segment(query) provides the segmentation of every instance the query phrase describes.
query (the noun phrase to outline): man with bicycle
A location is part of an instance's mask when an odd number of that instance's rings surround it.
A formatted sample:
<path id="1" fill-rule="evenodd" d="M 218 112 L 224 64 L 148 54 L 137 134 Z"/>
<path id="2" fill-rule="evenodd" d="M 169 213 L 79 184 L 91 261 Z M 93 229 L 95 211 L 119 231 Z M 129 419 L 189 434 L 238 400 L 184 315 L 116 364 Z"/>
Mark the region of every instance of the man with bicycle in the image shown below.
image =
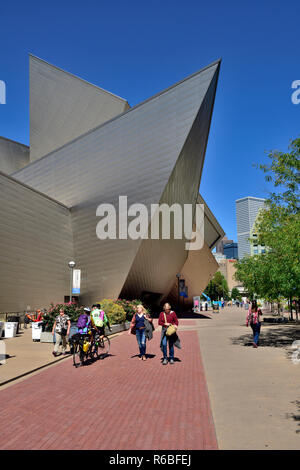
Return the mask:
<path id="1" fill-rule="evenodd" d="M 92 328 L 98 332 L 100 336 L 100 339 L 103 339 L 105 334 L 105 326 L 107 326 L 111 332 L 111 330 L 110 325 L 107 317 L 104 311 L 102 310 L 101 309 L 100 304 L 95 304 L 92 306 L 91 317 L 91 324 Z M 93 339 L 94 337 L 94 331 L 93 334 Z"/>

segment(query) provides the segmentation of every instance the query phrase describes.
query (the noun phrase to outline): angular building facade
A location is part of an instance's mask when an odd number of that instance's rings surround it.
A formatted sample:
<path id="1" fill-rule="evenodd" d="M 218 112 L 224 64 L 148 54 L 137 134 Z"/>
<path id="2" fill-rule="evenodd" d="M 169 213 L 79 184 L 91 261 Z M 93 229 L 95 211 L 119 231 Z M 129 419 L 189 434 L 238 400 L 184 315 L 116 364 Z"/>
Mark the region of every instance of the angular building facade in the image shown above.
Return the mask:
<path id="1" fill-rule="evenodd" d="M 3 300 L 0 309 L 25 309 L 26 305 L 47 307 L 50 301 L 63 301 L 63 296 L 68 294 L 68 275 L 67 258 L 74 257 L 82 277 L 80 303 L 88 304 L 102 298 L 133 297 L 146 298 L 160 302 L 167 298 L 173 288 L 174 280 L 192 254 L 185 249 L 185 240 L 174 239 L 164 240 L 117 238 L 100 240 L 95 232 L 98 222 L 97 209 L 100 204 L 108 204 L 118 208 L 119 196 L 127 196 L 128 205 L 139 203 L 150 209 L 152 204 L 192 204 L 194 213 L 199 199 L 199 188 L 213 108 L 220 65 L 218 61 L 131 109 L 127 101 L 79 79 L 31 55 L 30 62 L 30 163 L 13 172 L 9 178 L 2 174 L 1 192 L 5 190 L 5 185 L 14 185 L 21 191 L 27 190 L 22 216 L 24 225 L 34 223 L 32 212 L 39 213 L 31 199 L 38 197 L 39 210 L 44 210 L 47 218 L 50 201 L 52 205 L 51 226 L 56 226 L 58 238 L 52 233 L 48 242 L 46 225 L 41 227 L 40 260 L 47 260 L 56 245 L 57 252 L 42 288 L 35 285 L 34 276 L 23 305 Z M 204 248 L 198 260 L 202 276 L 201 289 L 217 266 L 213 265 L 211 250 L 224 233 L 205 204 L 207 216 L 204 220 Z M 14 275 L 17 270 L 17 260 L 6 259 L 10 273 L 7 282 L 6 298 L 10 300 L 17 285 Z M 8 209 L 4 215 L 8 227 L 14 224 L 10 215 L 12 201 L 8 201 Z M 26 260 L 28 272 L 36 269 L 30 255 Z M 19 239 L 20 259 L 24 256 L 22 243 Z M 53 282 L 54 278 L 60 279 L 60 288 Z M 29 227 L 26 247 L 30 244 Z M 34 245 L 37 236 L 36 232 L 31 240 Z M 14 202 L 18 214 L 18 198 Z"/>

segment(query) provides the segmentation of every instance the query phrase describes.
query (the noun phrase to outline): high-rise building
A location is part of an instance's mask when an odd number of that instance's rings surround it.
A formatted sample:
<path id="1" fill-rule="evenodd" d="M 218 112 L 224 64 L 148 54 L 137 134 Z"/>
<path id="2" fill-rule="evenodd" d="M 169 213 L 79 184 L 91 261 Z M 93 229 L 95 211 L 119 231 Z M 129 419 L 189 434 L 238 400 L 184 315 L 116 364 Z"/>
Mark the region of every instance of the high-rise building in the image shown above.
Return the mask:
<path id="1" fill-rule="evenodd" d="M 226 257 L 226 259 L 238 259 L 238 244 L 234 242 L 230 243 L 228 243 L 224 244 L 223 248 L 223 252 Z"/>
<path id="2" fill-rule="evenodd" d="M 260 209 L 264 208 L 265 204 L 265 199 L 261 198 L 253 197 L 246 197 L 236 200 L 236 216 L 237 226 L 238 248 L 238 258 L 241 259 L 248 255 L 250 256 L 253 254 L 259 254 L 257 249 L 257 253 L 253 251 L 252 246 L 250 240 L 253 234 L 253 227 L 255 223 L 258 213 Z"/>

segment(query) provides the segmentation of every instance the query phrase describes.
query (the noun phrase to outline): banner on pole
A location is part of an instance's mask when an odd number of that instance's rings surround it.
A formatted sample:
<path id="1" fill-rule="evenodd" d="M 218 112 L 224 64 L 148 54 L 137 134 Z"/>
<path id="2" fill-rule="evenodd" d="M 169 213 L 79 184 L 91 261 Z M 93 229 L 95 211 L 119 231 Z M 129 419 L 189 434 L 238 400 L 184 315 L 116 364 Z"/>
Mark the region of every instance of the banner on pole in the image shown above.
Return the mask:
<path id="1" fill-rule="evenodd" d="M 81 273 L 81 270 L 79 269 L 74 269 L 73 272 L 73 279 L 72 294 L 80 294 Z"/>

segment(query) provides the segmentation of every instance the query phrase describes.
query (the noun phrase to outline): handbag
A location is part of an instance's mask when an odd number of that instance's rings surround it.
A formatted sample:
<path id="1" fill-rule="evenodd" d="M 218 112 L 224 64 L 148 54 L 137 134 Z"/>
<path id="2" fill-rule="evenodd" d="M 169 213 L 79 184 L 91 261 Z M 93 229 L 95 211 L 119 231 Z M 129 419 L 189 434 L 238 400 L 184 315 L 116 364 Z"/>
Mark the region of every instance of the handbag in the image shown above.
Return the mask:
<path id="1" fill-rule="evenodd" d="M 166 334 L 167 336 L 171 336 L 176 333 L 176 327 L 174 325 L 170 325 L 167 327 Z M 165 319 L 165 323 L 167 323 L 166 316 L 165 312 L 164 314 Z"/>

